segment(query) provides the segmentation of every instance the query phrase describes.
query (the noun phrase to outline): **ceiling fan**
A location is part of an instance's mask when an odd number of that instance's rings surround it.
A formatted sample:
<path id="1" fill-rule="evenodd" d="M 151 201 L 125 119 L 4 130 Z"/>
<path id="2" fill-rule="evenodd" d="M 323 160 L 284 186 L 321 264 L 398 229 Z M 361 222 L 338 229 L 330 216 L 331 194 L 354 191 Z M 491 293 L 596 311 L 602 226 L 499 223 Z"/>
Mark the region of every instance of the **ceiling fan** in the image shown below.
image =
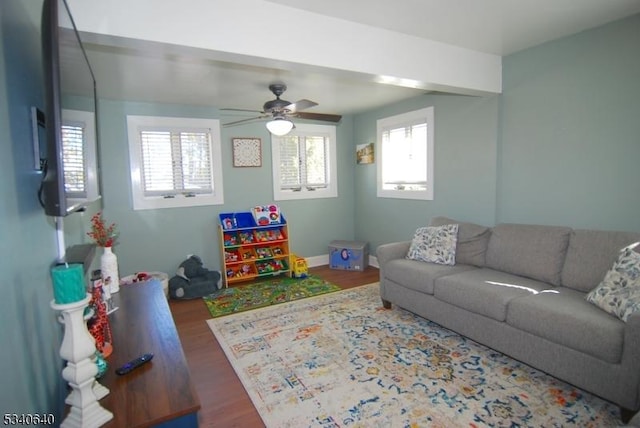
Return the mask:
<path id="1" fill-rule="evenodd" d="M 277 98 L 266 102 L 263 106 L 263 111 L 229 108 L 225 108 L 220 110 L 237 111 L 243 111 L 259 113 L 262 115 L 251 118 L 236 121 L 223 124 L 223 126 L 232 126 L 257 120 L 269 118 L 272 119 L 266 125 L 271 133 L 279 136 L 286 135 L 294 126 L 290 118 L 295 117 L 306 119 L 333 122 L 339 122 L 341 119 L 341 115 L 306 112 L 300 111 L 319 105 L 315 102 L 305 99 L 300 100 L 294 103 L 279 98 L 287 89 L 286 85 L 282 83 L 269 84 L 269 89 Z"/>

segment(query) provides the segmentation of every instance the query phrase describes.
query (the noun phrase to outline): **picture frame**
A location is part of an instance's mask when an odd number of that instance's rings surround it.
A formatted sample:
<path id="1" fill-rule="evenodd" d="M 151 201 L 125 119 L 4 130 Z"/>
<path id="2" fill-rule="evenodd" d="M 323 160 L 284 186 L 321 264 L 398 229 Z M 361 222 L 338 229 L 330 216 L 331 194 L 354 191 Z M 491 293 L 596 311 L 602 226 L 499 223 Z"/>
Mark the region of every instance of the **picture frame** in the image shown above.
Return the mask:
<path id="1" fill-rule="evenodd" d="M 356 146 L 356 160 L 357 164 L 370 164 L 374 163 L 375 159 L 374 152 L 374 143 L 369 143 Z"/>
<path id="2" fill-rule="evenodd" d="M 252 137 L 237 137 L 232 138 L 233 158 L 233 167 L 262 167 L 262 156 L 261 139 Z"/>

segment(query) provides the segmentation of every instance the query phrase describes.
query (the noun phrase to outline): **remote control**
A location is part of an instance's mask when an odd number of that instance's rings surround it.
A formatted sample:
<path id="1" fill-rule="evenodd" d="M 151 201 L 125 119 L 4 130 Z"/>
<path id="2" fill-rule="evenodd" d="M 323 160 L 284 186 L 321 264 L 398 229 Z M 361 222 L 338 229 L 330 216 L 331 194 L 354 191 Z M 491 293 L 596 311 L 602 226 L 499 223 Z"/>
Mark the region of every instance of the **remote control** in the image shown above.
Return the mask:
<path id="1" fill-rule="evenodd" d="M 116 373 L 119 375 L 123 375 L 128 373 L 137 368 L 148 362 L 152 359 L 154 355 L 150 353 L 147 353 L 131 361 L 116 369 Z"/>

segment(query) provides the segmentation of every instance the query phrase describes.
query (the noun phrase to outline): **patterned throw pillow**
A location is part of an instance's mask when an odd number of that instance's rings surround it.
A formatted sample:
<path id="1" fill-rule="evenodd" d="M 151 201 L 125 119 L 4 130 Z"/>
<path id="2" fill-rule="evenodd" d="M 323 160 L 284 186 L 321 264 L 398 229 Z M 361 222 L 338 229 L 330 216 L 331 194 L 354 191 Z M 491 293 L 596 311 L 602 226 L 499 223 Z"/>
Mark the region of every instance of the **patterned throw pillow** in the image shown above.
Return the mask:
<path id="1" fill-rule="evenodd" d="M 631 314 L 640 310 L 640 254 L 633 250 L 637 243 L 623 249 L 611 268 L 606 274 L 602 282 L 586 296 L 587 300 L 609 313 L 614 315 L 626 322 L 628 318 Z"/>
<path id="2" fill-rule="evenodd" d="M 450 224 L 436 227 L 422 227 L 417 229 L 415 233 L 408 252 L 407 257 L 409 259 L 447 265 L 455 265 L 455 258 L 458 228 L 458 224 Z"/>

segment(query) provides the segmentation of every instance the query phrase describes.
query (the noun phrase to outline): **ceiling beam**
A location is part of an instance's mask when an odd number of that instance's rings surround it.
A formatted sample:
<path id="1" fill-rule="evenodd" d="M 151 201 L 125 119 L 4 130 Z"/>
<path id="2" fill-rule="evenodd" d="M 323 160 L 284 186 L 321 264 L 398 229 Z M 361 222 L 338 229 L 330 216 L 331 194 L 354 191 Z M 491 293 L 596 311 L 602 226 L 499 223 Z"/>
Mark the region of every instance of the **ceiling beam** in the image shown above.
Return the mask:
<path id="1" fill-rule="evenodd" d="M 327 72 L 363 75 L 375 81 L 392 85 L 472 95 L 501 93 L 501 57 L 369 26 L 329 17 L 261 0 L 191 0 L 171 1 L 145 0 L 117 0 L 103 1 L 67 0 L 79 31 L 92 34 L 94 42 L 113 40 L 139 40 L 189 48 L 193 51 L 206 51 L 211 58 L 231 62 L 288 69 L 299 67 L 318 67 Z"/>

